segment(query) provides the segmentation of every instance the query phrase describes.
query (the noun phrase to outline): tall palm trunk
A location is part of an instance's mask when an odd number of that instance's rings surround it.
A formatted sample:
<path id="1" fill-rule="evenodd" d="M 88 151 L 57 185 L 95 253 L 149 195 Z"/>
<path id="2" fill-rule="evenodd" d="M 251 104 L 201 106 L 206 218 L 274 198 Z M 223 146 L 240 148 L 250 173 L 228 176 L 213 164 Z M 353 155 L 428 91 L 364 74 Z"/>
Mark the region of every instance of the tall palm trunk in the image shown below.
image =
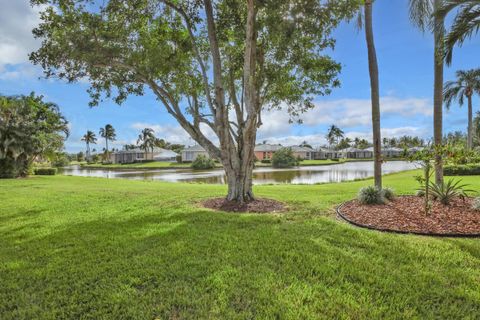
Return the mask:
<path id="1" fill-rule="evenodd" d="M 87 161 L 90 161 L 91 160 L 90 157 L 91 159 L 90 154 L 90 149 L 89 142 L 86 143 L 87 147 Z"/>
<path id="2" fill-rule="evenodd" d="M 435 16 L 434 20 L 434 39 L 435 43 L 434 56 L 434 112 L 433 116 L 434 134 L 434 144 L 436 148 L 435 163 L 435 183 L 439 185 L 443 184 L 443 162 L 441 152 L 443 129 L 443 69 L 444 65 L 443 50 L 444 28 L 443 29 L 444 19 L 439 16 Z M 435 0 L 434 4 L 435 8 L 440 8 L 442 4 L 442 0 Z"/>
<path id="3" fill-rule="evenodd" d="M 366 0 L 364 8 L 365 12 L 365 32 L 367 45 L 370 80 L 371 90 L 372 116 L 374 159 L 374 182 L 376 187 L 380 189 L 382 188 L 382 166 L 381 143 L 380 118 L 379 84 L 378 66 L 374 41 L 372 19 L 372 0 Z"/>
<path id="4" fill-rule="evenodd" d="M 468 129 L 467 138 L 467 149 L 470 150 L 473 148 L 473 112 L 472 99 L 472 95 L 470 94 L 471 95 L 467 95 L 468 103 Z"/>

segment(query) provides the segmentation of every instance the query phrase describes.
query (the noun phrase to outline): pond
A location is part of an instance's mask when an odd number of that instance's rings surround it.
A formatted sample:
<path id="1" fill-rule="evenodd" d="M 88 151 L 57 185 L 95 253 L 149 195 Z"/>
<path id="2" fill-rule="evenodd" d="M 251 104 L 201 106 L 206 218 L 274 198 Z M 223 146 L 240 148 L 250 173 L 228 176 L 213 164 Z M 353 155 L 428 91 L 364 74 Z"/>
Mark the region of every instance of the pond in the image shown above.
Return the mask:
<path id="1" fill-rule="evenodd" d="M 346 181 L 371 177 L 373 176 L 373 161 L 362 161 L 360 162 L 349 162 L 331 165 L 313 166 L 304 166 L 286 169 L 276 169 L 269 167 L 258 168 L 254 170 L 253 179 L 253 184 L 311 184 Z M 108 169 L 83 169 L 77 166 L 63 168 L 62 173 L 66 175 L 129 179 L 138 180 L 156 180 L 172 182 L 189 182 L 219 184 L 225 184 L 225 176 L 222 169 L 216 169 L 205 171 L 196 171 L 189 169 L 132 170 L 120 169 L 122 170 Z M 383 173 L 385 174 L 414 169 L 416 168 L 415 164 L 404 161 L 390 161 L 383 164 Z"/>

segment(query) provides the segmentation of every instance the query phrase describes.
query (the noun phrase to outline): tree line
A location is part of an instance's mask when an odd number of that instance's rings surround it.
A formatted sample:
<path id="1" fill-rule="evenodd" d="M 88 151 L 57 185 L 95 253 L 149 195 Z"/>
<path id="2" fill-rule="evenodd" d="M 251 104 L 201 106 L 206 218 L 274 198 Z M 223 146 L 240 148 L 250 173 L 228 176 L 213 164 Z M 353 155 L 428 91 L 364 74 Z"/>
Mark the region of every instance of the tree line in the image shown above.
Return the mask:
<path id="1" fill-rule="evenodd" d="M 157 138 L 153 129 L 149 128 L 143 128 L 141 131 L 137 139 L 136 144 L 124 144 L 123 149 L 127 151 L 138 148 L 142 150 L 147 154 L 153 151 L 155 147 L 162 148 L 174 151 L 178 153 L 184 148 L 184 145 L 178 144 L 173 144 L 160 138 Z M 114 128 L 111 124 L 108 124 L 99 129 L 99 135 L 105 139 L 105 148 L 103 154 L 103 162 L 109 162 L 110 151 L 108 147 L 108 142 L 116 141 L 116 132 Z M 97 143 L 97 138 L 94 132 L 89 129 L 83 136 L 81 140 L 85 142 L 86 146 L 86 160 L 89 162 L 94 162 L 90 146 Z"/>

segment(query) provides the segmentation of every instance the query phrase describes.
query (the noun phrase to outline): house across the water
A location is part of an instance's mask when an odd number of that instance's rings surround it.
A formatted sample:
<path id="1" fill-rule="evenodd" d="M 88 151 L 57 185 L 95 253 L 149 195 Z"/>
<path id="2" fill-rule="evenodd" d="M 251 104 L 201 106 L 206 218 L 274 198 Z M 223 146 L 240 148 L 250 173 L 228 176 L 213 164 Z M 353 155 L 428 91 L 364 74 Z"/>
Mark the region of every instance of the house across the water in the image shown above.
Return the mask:
<path id="1" fill-rule="evenodd" d="M 283 146 L 279 144 L 269 144 L 263 143 L 265 144 L 260 144 L 256 145 L 254 151 L 256 159 L 260 160 L 264 160 L 271 159 L 274 153 L 279 150 L 283 148 L 290 148 L 292 151 L 295 157 L 301 159 L 305 160 L 309 160 L 313 159 L 314 154 L 314 150 L 310 147 L 298 146 Z"/>
<path id="2" fill-rule="evenodd" d="M 172 162 L 176 161 L 177 154 L 174 151 L 156 147 L 148 150 L 148 152 L 139 148 L 128 150 L 123 150 L 111 153 L 110 156 L 110 162 L 117 164 L 132 163 L 146 161 L 167 161 Z"/>
<path id="3" fill-rule="evenodd" d="M 199 155 L 203 155 L 204 156 L 209 157 L 208 153 L 203 147 L 199 145 L 195 145 L 195 146 L 188 147 L 183 150 L 182 150 L 181 154 L 182 162 L 193 162 Z"/>
<path id="4" fill-rule="evenodd" d="M 368 148 L 366 149 L 360 149 L 352 147 L 347 148 L 343 149 L 337 151 L 339 158 L 360 159 L 368 159 L 373 157 L 373 151 Z"/>

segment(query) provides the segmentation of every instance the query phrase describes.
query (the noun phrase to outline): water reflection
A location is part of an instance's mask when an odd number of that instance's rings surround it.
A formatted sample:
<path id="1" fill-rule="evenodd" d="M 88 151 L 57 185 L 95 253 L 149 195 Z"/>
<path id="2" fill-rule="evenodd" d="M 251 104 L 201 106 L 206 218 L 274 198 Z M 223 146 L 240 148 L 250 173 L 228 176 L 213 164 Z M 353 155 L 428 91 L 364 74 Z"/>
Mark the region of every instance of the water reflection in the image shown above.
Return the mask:
<path id="1" fill-rule="evenodd" d="M 367 178 L 373 176 L 373 161 L 366 161 L 364 162 L 353 162 L 324 166 L 309 166 L 286 169 L 258 168 L 254 170 L 253 179 L 254 184 L 310 184 L 347 181 L 351 180 Z M 222 169 L 217 169 L 205 171 L 195 171 L 188 169 L 139 170 L 87 169 L 82 169 L 76 166 L 64 168 L 62 172 L 66 175 L 132 179 L 135 180 L 157 180 L 173 182 L 190 182 L 216 184 L 225 184 L 225 177 Z M 415 169 L 415 164 L 403 161 L 392 161 L 383 164 L 383 174 Z"/>

